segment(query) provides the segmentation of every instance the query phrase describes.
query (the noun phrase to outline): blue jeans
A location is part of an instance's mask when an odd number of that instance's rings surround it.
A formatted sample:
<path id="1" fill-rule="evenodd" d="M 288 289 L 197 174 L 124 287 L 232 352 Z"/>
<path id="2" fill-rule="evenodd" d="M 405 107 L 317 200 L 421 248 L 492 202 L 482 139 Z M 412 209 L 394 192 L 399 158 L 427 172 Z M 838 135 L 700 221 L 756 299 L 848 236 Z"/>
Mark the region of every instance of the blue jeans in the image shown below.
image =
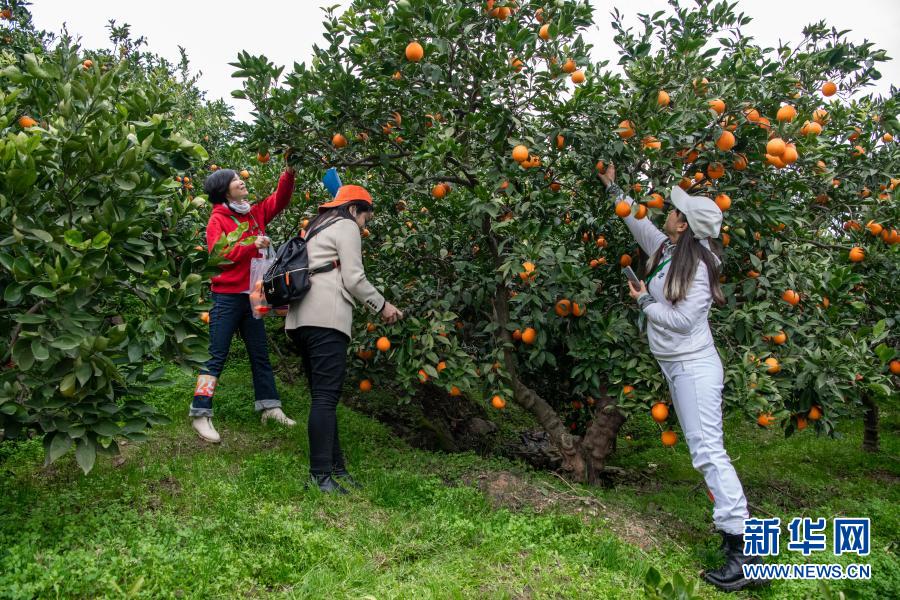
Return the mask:
<path id="1" fill-rule="evenodd" d="M 281 407 L 281 401 L 276 389 L 274 377 L 268 354 L 266 333 L 263 319 L 253 319 L 248 294 L 213 293 L 213 306 L 210 312 L 209 333 L 210 337 L 209 352 L 211 357 L 199 374 L 219 378 L 224 368 L 233 336 L 236 330 L 240 332 L 249 356 L 255 395 L 255 410 L 260 411 L 271 408 Z M 212 416 L 212 395 L 195 395 L 189 411 L 190 416 Z"/>

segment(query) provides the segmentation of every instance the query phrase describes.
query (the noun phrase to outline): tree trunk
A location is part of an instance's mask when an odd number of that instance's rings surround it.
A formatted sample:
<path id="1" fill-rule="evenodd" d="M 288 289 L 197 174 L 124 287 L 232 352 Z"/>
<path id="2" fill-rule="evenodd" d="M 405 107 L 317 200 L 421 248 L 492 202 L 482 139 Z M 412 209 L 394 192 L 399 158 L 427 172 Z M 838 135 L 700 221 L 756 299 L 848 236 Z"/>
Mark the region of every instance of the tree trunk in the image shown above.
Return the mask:
<path id="1" fill-rule="evenodd" d="M 586 464 L 586 481 L 595 486 L 599 480 L 599 476 L 606 466 L 606 459 L 615 452 L 617 435 L 626 418 L 617 408 L 614 399 L 609 397 L 602 397 L 598 402 L 593 419 L 586 430 L 582 445 L 582 449 Z"/>
<path id="2" fill-rule="evenodd" d="M 864 451 L 873 453 L 879 451 L 878 410 L 878 406 L 869 394 L 864 394 L 862 399 L 863 403 L 867 408 L 864 418 L 864 434 L 862 447 Z"/>

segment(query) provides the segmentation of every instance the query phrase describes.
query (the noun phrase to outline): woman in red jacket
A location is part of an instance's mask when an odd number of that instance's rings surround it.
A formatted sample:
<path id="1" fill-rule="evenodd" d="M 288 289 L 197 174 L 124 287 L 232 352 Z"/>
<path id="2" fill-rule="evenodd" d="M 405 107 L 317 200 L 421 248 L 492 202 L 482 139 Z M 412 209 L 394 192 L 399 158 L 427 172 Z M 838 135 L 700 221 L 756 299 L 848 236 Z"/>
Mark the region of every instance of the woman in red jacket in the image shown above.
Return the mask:
<path id="1" fill-rule="evenodd" d="M 214 206 L 206 230 L 207 245 L 210 251 L 221 237 L 237 229 L 239 224 L 246 223 L 247 229 L 240 239 L 255 237 L 255 244 L 237 245 L 224 257 L 232 261 L 221 266 L 222 273 L 212 278 L 212 290 L 213 306 L 210 312 L 210 358 L 199 375 L 189 413 L 193 420 L 193 426 L 201 438 L 217 444 L 221 439 L 212 422 L 212 399 L 220 374 L 224 368 L 233 335 L 239 329 L 249 356 L 252 372 L 255 396 L 255 409 L 262 413 L 262 422 L 273 420 L 289 427 L 296 424 L 283 413 L 268 353 L 265 327 L 262 319 L 253 318 L 249 298 L 250 261 L 269 245 L 271 240 L 265 235 L 265 226 L 289 204 L 294 188 L 294 170 L 288 166 L 281 176 L 275 193 L 261 202 L 252 205 L 246 201 L 249 193 L 245 183 L 234 170 L 220 169 L 205 179 L 204 188 Z"/>

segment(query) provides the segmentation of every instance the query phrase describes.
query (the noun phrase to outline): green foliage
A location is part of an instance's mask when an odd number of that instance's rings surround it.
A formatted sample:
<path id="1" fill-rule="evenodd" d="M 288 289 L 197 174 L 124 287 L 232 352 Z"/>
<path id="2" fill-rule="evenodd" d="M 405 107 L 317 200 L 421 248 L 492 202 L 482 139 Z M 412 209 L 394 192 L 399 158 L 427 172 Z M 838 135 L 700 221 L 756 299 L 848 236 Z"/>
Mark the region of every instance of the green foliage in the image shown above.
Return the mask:
<path id="1" fill-rule="evenodd" d="M 147 369 L 147 360 L 167 359 L 191 370 L 206 358 L 206 330 L 197 317 L 203 308 L 203 279 L 218 261 L 194 249 L 199 231 L 198 202 L 178 193 L 173 176 L 208 156 L 205 150 L 182 135 L 168 88 L 154 84 L 167 77 L 125 60 L 87 53 L 65 36 L 51 47 L 41 35 L 20 26 L 15 35 L 32 37 L 32 52 L 9 58 L 0 73 L 0 291 L 3 301 L 0 310 L 0 427 L 6 437 L 14 437 L 25 428 L 43 432 L 48 463 L 74 447 L 76 459 L 86 473 L 92 468 L 97 452 L 117 453 L 116 438 L 143 440 L 148 427 L 166 420 L 140 398 L 149 386 L 166 382 L 165 369 Z M 28 116 L 38 123 L 26 128 L 20 119 Z"/>
<path id="2" fill-rule="evenodd" d="M 695 580 L 689 584 L 685 582 L 681 575 L 676 573 L 670 581 L 663 582 L 660 573 L 652 566 L 647 572 L 645 578 L 645 587 L 646 597 L 653 600 L 694 600 L 700 598 L 699 591 L 699 582 Z"/>
<path id="3" fill-rule="evenodd" d="M 897 144 L 883 140 L 898 133 L 898 97 L 863 96 L 887 54 L 820 23 L 807 26 L 797 47 L 761 48 L 740 31 L 750 20 L 732 4 L 704 2 L 640 17 L 642 30 L 627 30 L 618 11 L 613 17 L 624 77 L 588 61 L 588 48 L 580 34 L 592 24 L 592 9 L 582 1 L 494 3 L 515 9 L 507 20 L 492 18 L 480 3 L 358 0 L 342 15 L 326 10 L 324 41 L 309 64 L 296 64 L 287 72 L 264 57 L 242 52 L 234 64 L 244 86 L 234 94 L 255 104 L 256 122 L 245 132 L 250 148 L 293 149 L 304 180 L 318 181 L 325 167 L 339 167 L 344 181 L 365 184 L 376 198 L 376 216 L 367 242 L 367 266 L 395 304 L 412 308 L 412 319 L 354 337 L 354 351 L 371 349 L 377 336 L 390 336 L 392 353 L 353 363 L 356 372 L 376 382 L 397 382 L 411 393 L 421 368 L 447 390 L 456 385 L 475 402 L 513 393 L 518 379 L 541 394 L 578 434 L 593 415 L 587 407 L 571 412 L 572 400 L 611 395 L 625 414 L 640 412 L 668 396 L 654 361 L 639 337 L 635 306 L 627 297 L 617 263 L 624 254 L 644 263 L 595 175 L 597 160 L 616 163 L 620 181 L 640 202 L 681 182 L 695 193 L 728 194 L 734 203 L 725 216 L 724 289 L 729 306 L 712 311 L 712 324 L 726 368 L 726 407 L 754 418 L 761 412 L 773 412 L 789 434 L 815 404 L 825 416 L 812 424 L 819 433 L 832 433 L 840 418 L 859 414 L 864 394 L 881 399 L 896 392 L 884 359 L 897 347 L 898 303 L 893 288 L 900 268 L 897 245 L 863 230 L 844 229 L 844 222 L 873 220 L 891 230 L 900 227 L 896 186 Z M 785 168 L 772 168 L 763 157 L 770 134 L 795 143 L 799 160 Z M 588 307 L 583 318 L 556 317 L 552 305 L 562 297 Z M 819 107 L 829 111 L 821 136 L 800 134 Z M 525 144 L 540 164 L 526 168 L 509 157 L 514 145 Z M 573 86 L 562 68 L 570 57 L 587 73 L 587 83 Z M 512 344 L 508 333 L 529 326 L 538 330 L 535 345 Z M 421 62 L 406 61 L 404 48 L 415 39 L 426 52 Z M 791 123 L 775 119 L 780 105 L 792 103 L 799 114 Z M 735 132 L 735 148 L 719 151 L 715 143 L 725 130 Z M 830 101 L 818 92 L 826 79 L 837 82 L 840 94 Z M 541 40 L 534 14 L 541 7 L 551 38 Z M 799 291 L 802 301 L 794 308 L 780 299 L 786 288 Z M 865 249 L 865 261 L 852 264 L 847 255 L 854 245 Z M 763 359 L 778 358 L 782 373 L 767 374 Z M 763 338 L 784 330 L 789 341 L 780 347 Z M 767 128 L 748 118 L 750 108 L 772 121 Z M 447 181 L 453 189 L 440 199 L 433 188 Z M 330 143 L 337 132 L 350 142 L 342 149 Z M 635 136 L 623 139 L 623 120 L 631 121 Z M 668 107 L 657 104 L 660 89 L 671 95 Z M 721 179 L 707 176 L 719 162 L 725 167 Z M 715 98 L 725 102 L 721 116 L 708 103 Z M 440 359 L 448 366 L 437 378 L 432 371 Z M 619 392 L 626 383 L 638 389 L 626 398 Z M 523 277 L 526 262 L 534 263 L 535 275 Z M 650 207 L 648 216 L 657 222 L 665 215 Z M 287 220 L 294 225 L 304 217 L 298 210 Z M 746 170 L 732 167 L 738 158 L 746 158 Z M 313 188 L 313 203 L 323 194 Z"/>

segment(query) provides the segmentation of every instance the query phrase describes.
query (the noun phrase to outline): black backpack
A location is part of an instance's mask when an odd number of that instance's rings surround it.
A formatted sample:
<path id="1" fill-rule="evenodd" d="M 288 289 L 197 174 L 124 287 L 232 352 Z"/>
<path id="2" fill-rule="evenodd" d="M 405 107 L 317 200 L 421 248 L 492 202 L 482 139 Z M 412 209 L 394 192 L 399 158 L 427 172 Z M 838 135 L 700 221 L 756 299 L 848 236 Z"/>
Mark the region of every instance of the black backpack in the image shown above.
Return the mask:
<path id="1" fill-rule="evenodd" d="M 339 267 L 339 261 L 334 261 L 328 264 L 310 271 L 308 261 L 307 243 L 315 235 L 340 219 L 334 219 L 310 232 L 304 237 L 296 236 L 280 247 L 277 252 L 275 260 L 263 277 L 263 289 L 268 303 L 273 306 L 282 306 L 294 301 L 302 300 L 311 286 L 310 277 L 315 274 L 329 271 Z"/>

